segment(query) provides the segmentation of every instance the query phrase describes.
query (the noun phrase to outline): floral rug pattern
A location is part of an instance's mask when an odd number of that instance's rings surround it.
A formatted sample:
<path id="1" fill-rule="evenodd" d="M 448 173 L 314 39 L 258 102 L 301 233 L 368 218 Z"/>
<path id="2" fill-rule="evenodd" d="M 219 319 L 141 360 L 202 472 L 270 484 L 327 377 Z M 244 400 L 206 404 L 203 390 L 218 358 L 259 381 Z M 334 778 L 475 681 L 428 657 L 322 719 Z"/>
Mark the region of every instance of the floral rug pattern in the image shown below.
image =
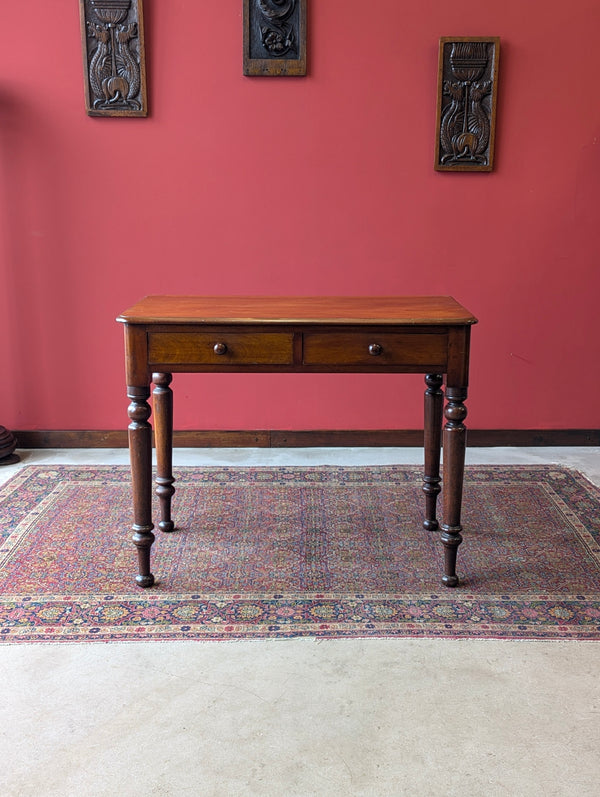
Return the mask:
<path id="1" fill-rule="evenodd" d="M 411 466 L 344 467 L 212 468 L 188 467 L 177 469 L 173 512 L 178 530 L 168 535 L 157 530 L 151 561 L 157 584 L 146 591 L 135 586 L 136 552 L 131 540 L 131 504 L 128 468 L 121 466 L 26 466 L 0 488 L 0 642 L 61 642 L 299 637 L 418 637 L 600 640 L 600 490 L 576 472 L 556 466 L 479 466 L 466 469 L 463 509 L 464 541 L 458 552 L 459 588 L 449 590 L 441 585 L 443 552 L 438 533 L 422 530 L 423 501 L 421 469 Z"/>

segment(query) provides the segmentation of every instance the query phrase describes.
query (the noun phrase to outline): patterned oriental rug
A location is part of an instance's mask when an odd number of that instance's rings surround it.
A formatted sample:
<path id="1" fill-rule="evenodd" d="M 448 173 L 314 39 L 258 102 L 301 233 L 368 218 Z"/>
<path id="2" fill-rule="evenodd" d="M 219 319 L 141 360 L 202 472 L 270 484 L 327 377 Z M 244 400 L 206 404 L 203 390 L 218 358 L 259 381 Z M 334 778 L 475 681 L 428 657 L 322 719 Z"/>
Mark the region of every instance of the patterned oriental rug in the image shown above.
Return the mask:
<path id="1" fill-rule="evenodd" d="M 158 535 L 152 551 L 156 587 L 146 591 L 135 586 L 136 556 L 132 542 L 129 477 L 126 466 L 28 466 L 0 489 L 0 639 L 6 643 L 49 641 L 212 640 L 309 636 L 330 638 L 381 637 L 509 638 L 514 639 L 600 639 L 600 491 L 578 473 L 554 466 L 468 467 L 463 507 L 464 541 L 459 550 L 460 586 L 452 591 L 440 585 L 443 554 L 438 532 L 425 532 L 422 527 L 421 468 L 400 466 L 386 467 L 178 468 L 174 509 L 177 532 Z"/>

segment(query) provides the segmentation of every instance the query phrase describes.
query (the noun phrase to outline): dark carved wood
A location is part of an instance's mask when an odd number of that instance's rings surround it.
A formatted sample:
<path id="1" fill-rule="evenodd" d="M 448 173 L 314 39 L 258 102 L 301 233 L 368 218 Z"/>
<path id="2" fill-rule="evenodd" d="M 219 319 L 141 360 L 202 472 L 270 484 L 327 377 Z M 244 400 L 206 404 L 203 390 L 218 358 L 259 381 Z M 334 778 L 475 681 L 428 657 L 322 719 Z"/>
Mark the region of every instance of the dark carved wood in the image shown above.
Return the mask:
<path id="1" fill-rule="evenodd" d="M 0 466 L 4 465 L 13 464 L 20 461 L 20 457 L 14 453 L 17 443 L 15 436 L 9 430 L 2 426 L 0 426 Z"/>
<path id="2" fill-rule="evenodd" d="M 142 0 L 80 0 L 80 9 L 86 106 L 87 114 L 94 116 L 147 116 L 147 108 L 143 14 Z"/>
<path id="3" fill-rule="evenodd" d="M 153 398 L 155 425 L 155 442 L 157 461 L 156 493 L 159 499 L 161 514 L 161 519 L 158 525 L 161 531 L 170 532 L 176 529 L 171 517 L 171 500 L 175 491 L 172 470 L 173 424 L 173 395 L 170 385 L 173 376 L 168 373 L 153 373 L 153 379 L 154 385 Z"/>
<path id="4" fill-rule="evenodd" d="M 499 37 L 485 37 L 457 38 L 445 37 L 440 40 L 436 136 L 435 169 L 442 171 L 491 171 L 493 167 L 499 54 Z"/>
<path id="5" fill-rule="evenodd" d="M 244 40 L 243 74 L 251 76 L 302 76 L 306 74 L 306 10 L 307 0 L 244 0 L 243 12 Z"/>
<path id="6" fill-rule="evenodd" d="M 425 378 L 427 388 L 425 392 L 424 409 L 424 476 L 423 491 L 426 497 L 426 507 L 424 523 L 424 529 L 432 531 L 437 530 L 439 526 L 437 518 L 437 497 L 441 490 L 440 481 L 440 459 L 443 404 L 443 393 L 441 387 L 443 380 L 443 375 L 437 374 L 428 374 Z"/>

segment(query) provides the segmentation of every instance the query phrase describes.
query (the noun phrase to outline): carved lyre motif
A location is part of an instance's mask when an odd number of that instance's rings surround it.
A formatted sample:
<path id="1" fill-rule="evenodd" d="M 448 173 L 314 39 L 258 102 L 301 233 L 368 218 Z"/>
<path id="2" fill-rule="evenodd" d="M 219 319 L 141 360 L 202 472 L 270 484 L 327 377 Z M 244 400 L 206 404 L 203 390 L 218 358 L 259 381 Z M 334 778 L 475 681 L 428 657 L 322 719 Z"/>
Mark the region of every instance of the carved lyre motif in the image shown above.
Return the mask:
<path id="1" fill-rule="evenodd" d="M 440 73 L 438 91 L 438 138 L 436 150 L 436 169 L 457 170 L 491 170 L 493 162 L 493 150 L 499 41 L 495 39 L 476 39 L 440 40 Z"/>
<path id="2" fill-rule="evenodd" d="M 244 75 L 304 75 L 306 71 L 306 0 L 244 0 Z"/>
<path id="3" fill-rule="evenodd" d="M 84 39 L 84 59 L 87 71 L 86 80 L 86 96 L 88 113 L 92 115 L 112 115 L 145 116 L 147 112 L 146 106 L 143 31 L 141 0 L 81 0 L 82 16 L 82 35 Z"/>

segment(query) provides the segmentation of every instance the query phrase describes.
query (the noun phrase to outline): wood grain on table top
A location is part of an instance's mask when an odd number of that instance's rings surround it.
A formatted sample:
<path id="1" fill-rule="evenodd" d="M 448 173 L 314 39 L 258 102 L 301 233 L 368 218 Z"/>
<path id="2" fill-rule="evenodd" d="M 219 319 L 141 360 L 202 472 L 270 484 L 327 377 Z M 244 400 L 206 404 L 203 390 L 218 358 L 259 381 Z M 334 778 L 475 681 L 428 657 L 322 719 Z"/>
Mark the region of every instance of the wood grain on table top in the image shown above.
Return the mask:
<path id="1" fill-rule="evenodd" d="M 326 323 L 337 324 L 397 324 L 460 325 L 477 323 L 477 319 L 454 299 L 448 296 L 342 297 L 326 296 L 310 297 L 240 296 L 181 296 L 153 295 L 144 298 L 118 316 L 117 321 L 129 324 L 245 323 L 310 324 Z"/>

